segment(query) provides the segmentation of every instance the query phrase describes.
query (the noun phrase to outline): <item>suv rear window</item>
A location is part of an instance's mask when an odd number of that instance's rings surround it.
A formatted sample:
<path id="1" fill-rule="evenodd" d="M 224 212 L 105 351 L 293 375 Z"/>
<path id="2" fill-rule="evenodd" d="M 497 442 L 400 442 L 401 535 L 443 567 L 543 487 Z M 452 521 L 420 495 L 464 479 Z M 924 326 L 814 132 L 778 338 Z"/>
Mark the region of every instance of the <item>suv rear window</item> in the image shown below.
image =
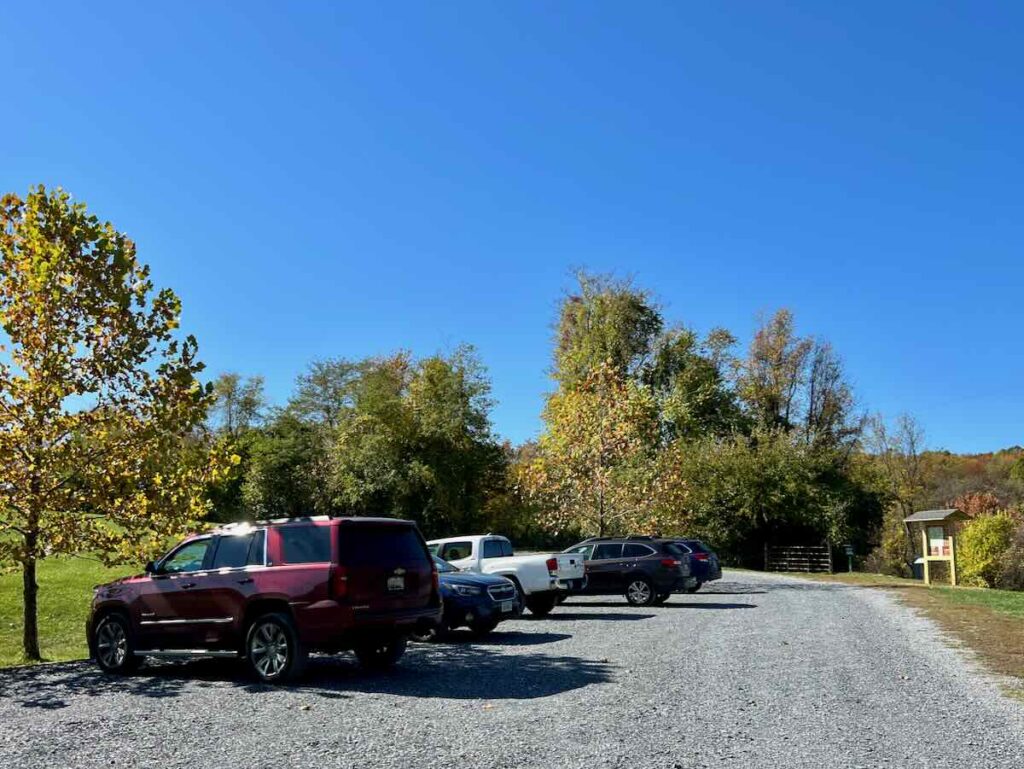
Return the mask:
<path id="1" fill-rule="evenodd" d="M 293 564 L 331 562 L 330 527 L 311 525 L 291 525 L 278 528 L 281 545 L 281 553 L 284 563 Z"/>
<path id="2" fill-rule="evenodd" d="M 429 557 L 417 530 L 411 526 L 386 524 L 382 525 L 339 525 L 341 561 L 348 566 L 379 566 L 387 568 L 400 565 L 405 566 L 429 562 Z"/>

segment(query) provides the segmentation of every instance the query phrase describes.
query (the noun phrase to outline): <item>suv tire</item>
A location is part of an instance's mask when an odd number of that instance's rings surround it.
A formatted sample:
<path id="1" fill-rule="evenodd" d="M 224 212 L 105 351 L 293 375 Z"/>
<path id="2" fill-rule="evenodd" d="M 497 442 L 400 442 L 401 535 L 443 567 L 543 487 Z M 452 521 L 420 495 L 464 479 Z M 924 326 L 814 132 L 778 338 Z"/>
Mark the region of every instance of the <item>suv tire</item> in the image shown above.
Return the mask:
<path id="1" fill-rule="evenodd" d="M 525 599 L 526 606 L 532 614 L 539 617 L 543 617 L 549 614 L 555 606 L 555 595 L 550 593 L 536 595 L 528 595 Z"/>
<path id="2" fill-rule="evenodd" d="M 272 684 L 283 683 L 296 677 L 303 671 L 309 654 L 302 645 L 292 619 L 285 614 L 276 612 L 258 616 L 250 625 L 246 637 L 245 654 L 253 671 L 262 682 Z"/>
<path id="3" fill-rule="evenodd" d="M 640 576 L 634 576 L 627 579 L 625 595 L 627 601 L 630 605 L 637 606 L 648 606 L 655 602 L 656 596 L 655 592 L 651 583 L 646 577 Z"/>
<path id="4" fill-rule="evenodd" d="M 700 589 L 703 584 L 702 582 L 697 582 L 696 584 L 690 587 L 686 588 L 686 592 L 689 594 L 693 594 L 700 590 Z"/>
<path id="5" fill-rule="evenodd" d="M 135 646 L 129 619 L 123 614 L 116 612 L 102 617 L 93 632 L 93 646 L 95 650 L 97 665 L 106 673 L 125 675 L 134 672 L 142 664 L 143 658 L 135 655 Z"/>
<path id="6" fill-rule="evenodd" d="M 407 637 L 403 635 L 390 638 L 384 638 L 373 641 L 363 642 L 354 647 L 354 652 L 359 661 L 365 668 L 373 670 L 382 670 L 392 667 L 403 655 L 407 646 Z"/>

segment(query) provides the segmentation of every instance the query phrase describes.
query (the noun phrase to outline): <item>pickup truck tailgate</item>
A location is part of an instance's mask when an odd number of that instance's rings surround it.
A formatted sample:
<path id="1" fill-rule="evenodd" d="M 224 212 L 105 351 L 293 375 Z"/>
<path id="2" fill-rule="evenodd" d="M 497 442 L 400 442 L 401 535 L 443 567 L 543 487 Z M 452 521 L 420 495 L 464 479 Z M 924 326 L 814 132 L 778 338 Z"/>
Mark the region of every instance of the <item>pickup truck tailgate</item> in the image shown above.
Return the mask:
<path id="1" fill-rule="evenodd" d="M 573 553 L 555 555 L 557 562 L 556 578 L 560 581 L 575 580 L 581 580 L 584 576 L 584 559 L 583 554 Z"/>

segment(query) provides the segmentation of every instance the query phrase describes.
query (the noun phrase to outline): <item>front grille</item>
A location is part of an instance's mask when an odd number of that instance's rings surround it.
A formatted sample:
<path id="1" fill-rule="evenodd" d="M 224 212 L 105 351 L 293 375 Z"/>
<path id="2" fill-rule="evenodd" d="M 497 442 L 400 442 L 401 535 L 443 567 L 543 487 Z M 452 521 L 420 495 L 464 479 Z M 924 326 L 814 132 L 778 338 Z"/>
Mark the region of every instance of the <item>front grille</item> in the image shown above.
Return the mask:
<path id="1" fill-rule="evenodd" d="M 515 599 L 516 592 L 515 587 L 511 584 L 503 585 L 490 586 L 488 589 L 489 594 L 494 601 L 501 601 Z"/>

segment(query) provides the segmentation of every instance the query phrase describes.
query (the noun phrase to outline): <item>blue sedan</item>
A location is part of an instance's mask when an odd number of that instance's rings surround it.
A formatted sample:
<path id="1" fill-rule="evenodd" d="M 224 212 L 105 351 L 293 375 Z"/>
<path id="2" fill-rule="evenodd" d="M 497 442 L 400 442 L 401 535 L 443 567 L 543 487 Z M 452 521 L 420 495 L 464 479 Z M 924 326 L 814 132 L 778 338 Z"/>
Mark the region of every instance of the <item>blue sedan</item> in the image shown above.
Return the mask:
<path id="1" fill-rule="evenodd" d="M 439 641 L 450 630 L 466 626 L 475 637 L 483 637 L 490 633 L 501 621 L 518 617 L 522 610 L 521 601 L 514 583 L 503 577 L 461 571 L 446 561 L 435 556 L 434 560 L 438 570 L 443 607 L 442 623 L 440 627 L 413 636 L 417 641 Z"/>

